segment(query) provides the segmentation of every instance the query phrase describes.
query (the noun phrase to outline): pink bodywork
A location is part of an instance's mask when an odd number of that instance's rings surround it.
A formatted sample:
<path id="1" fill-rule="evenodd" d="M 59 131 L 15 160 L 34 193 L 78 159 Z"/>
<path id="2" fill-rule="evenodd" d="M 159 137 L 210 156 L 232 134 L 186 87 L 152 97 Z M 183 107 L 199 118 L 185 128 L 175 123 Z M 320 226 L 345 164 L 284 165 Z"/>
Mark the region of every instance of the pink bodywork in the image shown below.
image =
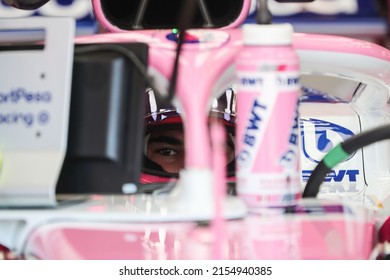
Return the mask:
<path id="1" fill-rule="evenodd" d="M 198 226 L 193 222 L 183 223 L 56 223 L 44 225 L 33 232 L 26 244 L 25 251 L 26 256 L 32 256 L 42 259 L 136 259 L 140 260 L 173 259 L 368 259 L 374 246 L 375 220 L 352 213 L 323 213 L 314 215 L 306 213 L 270 216 L 250 215 L 241 220 L 231 221 L 219 220 L 211 226 Z M 207 129 L 205 104 L 216 79 L 234 61 L 234 57 L 240 46 L 240 30 L 224 31 L 229 37 L 220 47 L 208 48 L 201 45 L 192 45 L 184 48 L 180 62 L 182 66 L 178 82 L 177 93 L 185 110 L 189 128 L 187 132 L 188 154 L 187 167 L 208 168 L 212 166 L 212 158 L 204 156 L 211 150 Z M 76 43 L 109 42 L 147 42 L 150 46 L 149 65 L 165 76 L 169 77 L 174 56 L 174 44 L 164 39 L 168 31 L 146 31 L 137 33 L 132 32 L 128 33 L 102 34 L 89 37 L 77 38 Z M 381 60 L 390 61 L 390 52 L 379 46 L 350 39 L 319 35 L 295 34 L 294 43 L 298 50 L 305 49 L 327 51 L 335 51 L 375 57 Z M 229 77 L 224 84 L 229 85 L 234 77 Z M 216 243 L 215 232 L 219 232 L 219 239 Z M 204 118 L 198 117 L 203 110 Z"/>
<path id="2" fill-rule="evenodd" d="M 374 228 L 372 223 L 367 222 L 345 213 L 324 215 L 307 215 L 303 214 L 262 217 L 253 215 L 241 220 L 225 222 L 222 226 L 223 234 L 215 235 L 212 226 L 198 226 L 193 223 L 137 223 L 133 224 L 123 223 L 80 223 L 76 222 L 66 223 L 59 222 L 42 226 L 31 235 L 25 247 L 25 256 L 51 260 L 112 259 L 155 260 L 227 259 L 234 260 L 268 259 L 273 260 L 304 259 L 369 259 L 374 243 L 373 236 Z"/>

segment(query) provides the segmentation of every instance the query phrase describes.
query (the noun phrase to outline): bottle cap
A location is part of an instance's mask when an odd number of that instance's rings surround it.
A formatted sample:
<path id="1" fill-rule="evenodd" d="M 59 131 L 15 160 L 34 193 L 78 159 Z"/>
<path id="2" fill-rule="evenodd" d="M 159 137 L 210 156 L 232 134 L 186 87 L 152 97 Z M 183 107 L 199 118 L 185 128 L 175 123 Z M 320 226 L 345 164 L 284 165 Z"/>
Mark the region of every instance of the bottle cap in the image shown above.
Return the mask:
<path id="1" fill-rule="evenodd" d="M 242 26 L 243 36 L 243 41 L 244 45 L 260 45 L 265 46 L 286 45 L 290 45 L 292 42 L 293 28 L 291 24 L 287 23 L 280 24 L 245 24 Z"/>

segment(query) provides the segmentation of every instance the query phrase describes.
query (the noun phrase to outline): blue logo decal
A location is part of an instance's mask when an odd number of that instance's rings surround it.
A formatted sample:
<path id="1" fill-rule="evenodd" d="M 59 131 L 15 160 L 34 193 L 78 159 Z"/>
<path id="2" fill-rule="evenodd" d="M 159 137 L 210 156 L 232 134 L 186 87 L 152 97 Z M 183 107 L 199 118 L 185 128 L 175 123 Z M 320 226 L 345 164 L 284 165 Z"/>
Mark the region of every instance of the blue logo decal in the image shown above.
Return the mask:
<path id="1" fill-rule="evenodd" d="M 324 182 L 343 182 L 345 178 L 348 178 L 348 182 L 357 182 L 357 178 L 360 173 L 359 170 L 332 170 L 324 177 Z M 309 180 L 313 170 L 302 170 L 302 178 L 303 182 L 307 182 Z"/>
<path id="2" fill-rule="evenodd" d="M 302 150 L 306 158 L 316 163 L 320 162 L 325 155 L 338 144 L 349 138 L 355 134 L 353 132 L 346 128 L 333 123 L 317 119 L 309 118 L 311 119 L 301 119 L 300 122 L 301 134 L 302 146 Z M 345 160 L 348 160 L 353 157 L 355 153 L 354 153 Z"/>
<path id="3" fill-rule="evenodd" d="M 48 123 L 49 121 L 49 113 L 45 111 L 42 111 L 38 113 L 38 122 L 43 125 Z"/>
<path id="4" fill-rule="evenodd" d="M 307 102 L 316 103 L 346 103 L 348 102 L 342 99 L 331 95 L 309 87 L 302 86 L 302 94 L 298 100 L 302 103 L 309 103 Z"/>
<path id="5" fill-rule="evenodd" d="M 18 88 L 5 92 L 1 92 L 0 90 L 0 105 L 9 103 L 11 104 L 15 104 L 23 101 L 27 103 L 50 103 L 52 99 L 52 94 L 48 91 L 30 91 L 23 88 Z"/>
<path id="6" fill-rule="evenodd" d="M 8 113 L 4 113 L 0 112 L 0 126 L 3 125 L 12 125 L 23 124 L 27 127 L 31 127 L 33 125 L 34 121 L 34 117 L 32 113 L 12 112 Z"/>
<path id="7" fill-rule="evenodd" d="M 263 84 L 263 79 L 261 77 L 255 78 L 245 77 L 240 79 L 240 84 L 246 86 L 262 86 Z"/>

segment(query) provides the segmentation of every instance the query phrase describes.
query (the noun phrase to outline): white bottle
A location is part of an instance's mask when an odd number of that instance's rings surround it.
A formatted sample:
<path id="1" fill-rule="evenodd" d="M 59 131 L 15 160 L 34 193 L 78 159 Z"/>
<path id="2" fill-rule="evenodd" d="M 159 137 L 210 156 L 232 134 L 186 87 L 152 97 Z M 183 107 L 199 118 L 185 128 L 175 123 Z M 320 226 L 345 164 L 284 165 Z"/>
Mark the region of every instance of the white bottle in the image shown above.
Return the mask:
<path id="1" fill-rule="evenodd" d="M 245 202 L 250 210 L 272 207 L 281 207 L 293 205 L 300 198 L 301 192 L 299 181 L 298 131 L 298 117 L 297 104 L 300 93 L 299 74 L 299 59 L 292 45 L 293 29 L 290 24 L 245 24 L 243 28 L 243 45 L 237 57 L 236 64 L 238 90 L 237 95 L 237 193 Z"/>

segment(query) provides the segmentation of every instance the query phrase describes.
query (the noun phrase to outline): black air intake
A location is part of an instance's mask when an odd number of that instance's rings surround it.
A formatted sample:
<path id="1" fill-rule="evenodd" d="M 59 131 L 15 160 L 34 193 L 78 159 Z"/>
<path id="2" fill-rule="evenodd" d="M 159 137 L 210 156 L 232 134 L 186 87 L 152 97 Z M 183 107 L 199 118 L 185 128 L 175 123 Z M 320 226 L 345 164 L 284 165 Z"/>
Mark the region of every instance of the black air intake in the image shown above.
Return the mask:
<path id="1" fill-rule="evenodd" d="M 113 25 L 123 30 L 144 29 L 162 29 L 177 28 L 178 24 L 179 14 L 183 4 L 183 0 L 132 0 L 128 1 L 118 0 L 101 0 L 101 4 L 102 10 L 107 20 Z M 227 26 L 236 21 L 242 11 L 244 0 L 203 0 L 198 2 L 197 9 L 193 23 L 189 28 L 221 28 Z"/>

